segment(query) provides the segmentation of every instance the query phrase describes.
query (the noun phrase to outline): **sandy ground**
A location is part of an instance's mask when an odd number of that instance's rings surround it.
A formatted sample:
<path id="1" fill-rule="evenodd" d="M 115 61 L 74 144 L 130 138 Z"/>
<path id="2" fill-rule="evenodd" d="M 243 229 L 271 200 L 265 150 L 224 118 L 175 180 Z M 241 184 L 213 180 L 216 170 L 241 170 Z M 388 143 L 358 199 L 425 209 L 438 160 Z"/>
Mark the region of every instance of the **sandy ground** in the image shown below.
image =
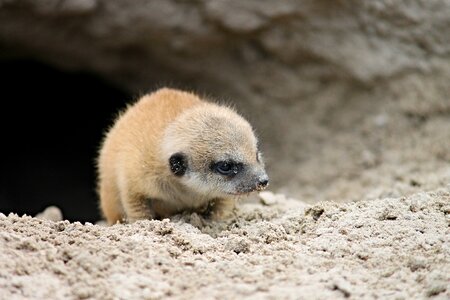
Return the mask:
<path id="1" fill-rule="evenodd" d="M 264 193 L 259 201 L 242 203 L 231 220 L 219 223 L 208 222 L 196 214 L 175 216 L 171 220 L 153 221 L 142 221 L 129 225 L 106 226 L 58 221 L 13 215 L 0 215 L 0 299 L 163 299 L 333 299 L 348 298 L 415 299 L 419 298 L 450 299 L 450 188 L 444 188 L 433 192 L 414 194 L 408 197 L 346 203 L 319 203 L 313 206 L 278 195 Z M 60 219 L 55 209 L 49 215 Z"/>

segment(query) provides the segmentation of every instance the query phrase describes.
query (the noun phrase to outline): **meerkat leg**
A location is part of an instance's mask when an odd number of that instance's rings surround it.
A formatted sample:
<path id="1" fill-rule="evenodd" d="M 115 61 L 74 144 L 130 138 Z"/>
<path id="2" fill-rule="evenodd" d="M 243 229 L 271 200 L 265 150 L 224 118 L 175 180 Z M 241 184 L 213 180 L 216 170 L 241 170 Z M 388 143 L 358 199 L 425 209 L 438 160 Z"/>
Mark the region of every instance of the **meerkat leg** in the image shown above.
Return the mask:
<path id="1" fill-rule="evenodd" d="M 206 210 L 203 214 L 209 218 L 213 220 L 223 220 L 228 218 L 232 216 L 233 211 L 235 207 L 235 201 L 234 199 L 226 198 L 218 198 L 213 200 L 209 203 L 209 204 Z"/>
<path id="2" fill-rule="evenodd" d="M 100 206 L 101 210 L 109 225 L 112 225 L 118 222 L 122 222 L 124 217 L 124 213 L 123 208 L 120 202 L 119 193 L 115 184 L 113 184 L 105 180 L 101 183 L 99 192 L 100 196 Z"/>
<path id="3" fill-rule="evenodd" d="M 155 215 L 151 208 L 150 202 L 145 196 L 136 194 L 129 194 L 124 197 L 123 196 L 122 201 L 124 208 L 127 222 L 130 223 L 134 222 L 138 220 L 145 220 L 154 219 Z"/>

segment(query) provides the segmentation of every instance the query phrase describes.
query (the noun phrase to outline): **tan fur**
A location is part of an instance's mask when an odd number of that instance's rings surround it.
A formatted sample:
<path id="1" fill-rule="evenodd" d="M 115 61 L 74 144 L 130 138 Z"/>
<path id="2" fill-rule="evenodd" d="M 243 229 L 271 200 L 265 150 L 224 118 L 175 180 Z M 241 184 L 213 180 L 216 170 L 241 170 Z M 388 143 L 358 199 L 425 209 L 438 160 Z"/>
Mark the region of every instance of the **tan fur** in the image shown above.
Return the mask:
<path id="1" fill-rule="evenodd" d="M 250 126 L 245 120 L 230 109 L 203 101 L 193 94 L 185 92 L 164 88 L 142 98 L 123 113 L 107 134 L 101 149 L 98 162 L 100 207 L 109 224 L 118 222 L 169 216 L 183 210 L 206 210 L 213 207 L 213 215 L 220 217 L 231 209 L 234 202 L 233 197 L 222 197 L 220 193 L 215 194 L 215 188 L 211 188 L 200 178 L 183 179 L 188 186 L 181 184 L 180 179 L 173 176 L 167 161 L 175 148 L 195 154 L 192 159 L 192 165 L 208 168 L 204 165 L 217 149 L 226 149 L 225 153 L 238 153 L 240 159 L 256 164 L 255 154 L 257 141 Z M 217 115 L 216 130 L 210 130 L 203 120 L 214 120 Z M 222 189 L 221 183 L 217 183 L 217 191 Z"/>

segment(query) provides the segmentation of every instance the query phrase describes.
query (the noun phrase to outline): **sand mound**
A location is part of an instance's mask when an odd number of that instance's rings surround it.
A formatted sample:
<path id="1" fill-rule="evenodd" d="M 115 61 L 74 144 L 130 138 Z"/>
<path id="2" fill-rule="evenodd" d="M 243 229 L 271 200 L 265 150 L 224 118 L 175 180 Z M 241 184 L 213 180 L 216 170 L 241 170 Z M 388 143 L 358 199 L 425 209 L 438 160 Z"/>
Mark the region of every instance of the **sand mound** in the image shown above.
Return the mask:
<path id="1" fill-rule="evenodd" d="M 143 221 L 128 225 L 103 226 L 64 221 L 55 222 L 26 216 L 0 215 L 0 299 L 154 299 L 163 298 L 200 299 L 206 298 L 233 299 L 247 298 L 290 299 L 382 298 L 405 299 L 428 297 L 443 299 L 450 297 L 450 194 L 447 189 L 434 192 L 415 194 L 407 198 L 393 198 L 344 204 L 322 203 L 311 206 L 279 196 L 265 194 L 263 203 L 241 204 L 233 220 L 223 223 L 207 222 L 196 214 L 176 216 L 170 220 L 156 221 Z"/>

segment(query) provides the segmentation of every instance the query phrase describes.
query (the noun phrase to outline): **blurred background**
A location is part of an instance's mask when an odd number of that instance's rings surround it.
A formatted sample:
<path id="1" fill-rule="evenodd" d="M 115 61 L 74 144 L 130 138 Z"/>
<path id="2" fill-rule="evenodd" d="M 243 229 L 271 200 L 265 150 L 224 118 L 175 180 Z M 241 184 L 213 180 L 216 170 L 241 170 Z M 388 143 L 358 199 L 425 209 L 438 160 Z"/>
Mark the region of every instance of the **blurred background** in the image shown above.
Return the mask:
<path id="1" fill-rule="evenodd" d="M 98 218 L 95 188 L 95 159 L 104 129 L 109 126 L 118 109 L 123 108 L 126 100 L 131 98 L 129 94 L 91 74 L 79 72 L 63 72 L 48 65 L 29 60 L 15 59 L 0 62 L 0 70 L 2 87 L 1 122 L 3 153 L 0 157 L 1 164 L 0 173 L 0 212 L 14 212 L 34 215 L 50 205 L 56 205 L 63 209 L 65 217 L 75 220 L 93 221 Z"/>
<path id="2" fill-rule="evenodd" d="M 398 197 L 414 192 L 442 187 L 450 184 L 450 4 L 447 0 L 385 1 L 380 0 L 350 1 L 272 1 L 250 0 L 244 1 L 108 0 L 0 0 L 0 51 L 1 117 L 0 212 L 34 215 L 50 205 L 61 207 L 64 217 L 72 221 L 95 221 L 100 218 L 97 207 L 95 161 L 104 131 L 111 125 L 117 112 L 139 96 L 165 86 L 190 90 L 216 101 L 231 103 L 254 125 L 261 141 L 271 179 L 270 189 L 307 202 L 326 201 L 356 201 L 387 197 Z"/>

